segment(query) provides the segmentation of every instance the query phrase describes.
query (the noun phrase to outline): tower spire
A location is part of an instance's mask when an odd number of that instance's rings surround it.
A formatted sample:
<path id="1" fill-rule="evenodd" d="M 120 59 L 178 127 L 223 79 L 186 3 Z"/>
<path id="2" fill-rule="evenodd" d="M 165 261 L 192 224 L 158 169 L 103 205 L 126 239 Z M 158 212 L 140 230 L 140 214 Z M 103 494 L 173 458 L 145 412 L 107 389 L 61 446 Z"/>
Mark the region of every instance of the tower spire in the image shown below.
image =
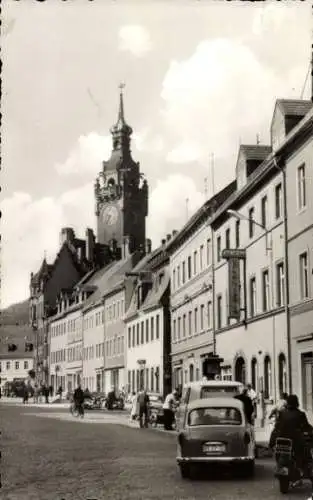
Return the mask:
<path id="1" fill-rule="evenodd" d="M 123 92 L 124 87 L 125 89 L 125 85 L 124 83 L 120 83 L 119 87 L 120 91 L 120 101 L 119 106 L 118 121 L 125 123 L 124 112 Z"/>
<path id="2" fill-rule="evenodd" d="M 120 91 L 119 102 L 118 119 L 115 125 L 111 128 L 111 132 L 113 137 L 113 150 L 128 148 L 129 146 L 130 137 L 133 131 L 131 127 L 126 123 L 124 113 L 124 109 L 123 90 L 126 84 L 122 83 L 119 86 Z"/>

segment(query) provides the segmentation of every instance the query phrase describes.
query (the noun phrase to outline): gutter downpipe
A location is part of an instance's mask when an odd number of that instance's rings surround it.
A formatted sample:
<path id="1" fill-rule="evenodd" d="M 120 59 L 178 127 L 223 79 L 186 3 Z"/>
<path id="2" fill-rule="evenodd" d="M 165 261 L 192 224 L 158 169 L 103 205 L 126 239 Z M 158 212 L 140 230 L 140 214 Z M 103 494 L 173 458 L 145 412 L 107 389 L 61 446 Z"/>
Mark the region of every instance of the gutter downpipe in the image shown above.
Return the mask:
<path id="1" fill-rule="evenodd" d="M 289 299 L 290 301 L 289 292 L 289 260 L 288 237 L 288 222 L 287 199 L 287 187 L 286 170 L 285 165 L 279 165 L 278 160 L 274 153 L 273 160 L 274 166 L 282 173 L 283 181 L 283 199 L 284 221 L 284 250 L 285 272 L 285 308 L 286 328 L 287 346 L 288 368 L 288 382 L 289 394 L 292 394 L 292 372 L 291 349 L 291 331 L 290 318 Z"/>
<path id="2" fill-rule="evenodd" d="M 215 294 L 215 249 L 214 232 L 213 227 L 211 222 L 210 227 L 211 232 L 212 250 L 211 254 L 212 258 L 212 296 L 213 294 L 212 301 L 212 324 L 213 346 L 213 354 L 215 357 L 216 353 L 216 321 L 215 314 L 216 310 L 215 303 L 216 299 Z"/>

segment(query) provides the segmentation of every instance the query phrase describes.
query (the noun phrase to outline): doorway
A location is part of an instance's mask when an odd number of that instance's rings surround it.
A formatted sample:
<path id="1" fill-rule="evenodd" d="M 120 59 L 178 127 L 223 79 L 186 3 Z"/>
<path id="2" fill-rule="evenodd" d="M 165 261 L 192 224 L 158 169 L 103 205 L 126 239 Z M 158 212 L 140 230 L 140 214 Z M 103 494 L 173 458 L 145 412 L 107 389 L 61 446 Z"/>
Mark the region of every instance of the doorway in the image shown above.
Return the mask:
<path id="1" fill-rule="evenodd" d="M 312 415 L 313 411 L 313 352 L 302 353 L 301 358 L 302 380 L 302 389 L 303 409 Z"/>

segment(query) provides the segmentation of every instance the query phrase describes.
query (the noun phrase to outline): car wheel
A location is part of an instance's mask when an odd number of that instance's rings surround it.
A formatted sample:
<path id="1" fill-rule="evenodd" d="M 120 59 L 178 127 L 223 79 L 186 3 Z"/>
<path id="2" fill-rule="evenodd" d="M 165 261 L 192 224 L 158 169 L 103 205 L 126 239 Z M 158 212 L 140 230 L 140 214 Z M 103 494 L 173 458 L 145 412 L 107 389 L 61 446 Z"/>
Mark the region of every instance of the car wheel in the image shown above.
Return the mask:
<path id="1" fill-rule="evenodd" d="M 190 478 L 190 468 L 188 464 L 181 464 L 179 465 L 180 469 L 181 476 L 183 479 L 187 479 Z"/>

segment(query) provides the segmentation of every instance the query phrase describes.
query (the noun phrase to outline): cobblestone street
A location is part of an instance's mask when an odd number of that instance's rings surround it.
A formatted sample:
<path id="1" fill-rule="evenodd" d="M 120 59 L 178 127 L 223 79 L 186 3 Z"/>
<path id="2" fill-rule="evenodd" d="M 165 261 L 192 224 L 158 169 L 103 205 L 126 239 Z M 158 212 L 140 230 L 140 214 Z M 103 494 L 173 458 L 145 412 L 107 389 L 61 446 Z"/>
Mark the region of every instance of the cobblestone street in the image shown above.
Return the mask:
<path id="1" fill-rule="evenodd" d="M 70 417 L 66 410 L 29 408 L 1 404 L 0 409 L 2 428 L 2 500 L 84 500 L 91 499 L 100 500 L 109 499 L 124 500 L 175 499 L 179 500 L 210 499 L 277 499 L 279 495 L 277 485 L 273 477 L 273 462 L 267 458 L 258 460 L 254 479 L 244 480 L 222 475 L 212 478 L 208 477 L 185 481 L 181 479 L 175 460 L 176 452 L 175 435 L 129 427 L 118 424 L 120 417 L 104 417 L 101 425 L 96 415 L 88 414 L 84 423 Z M 285 498 L 308 498 L 309 486 L 285 496 Z M 92 420 L 97 421 L 98 425 L 93 425 Z"/>

